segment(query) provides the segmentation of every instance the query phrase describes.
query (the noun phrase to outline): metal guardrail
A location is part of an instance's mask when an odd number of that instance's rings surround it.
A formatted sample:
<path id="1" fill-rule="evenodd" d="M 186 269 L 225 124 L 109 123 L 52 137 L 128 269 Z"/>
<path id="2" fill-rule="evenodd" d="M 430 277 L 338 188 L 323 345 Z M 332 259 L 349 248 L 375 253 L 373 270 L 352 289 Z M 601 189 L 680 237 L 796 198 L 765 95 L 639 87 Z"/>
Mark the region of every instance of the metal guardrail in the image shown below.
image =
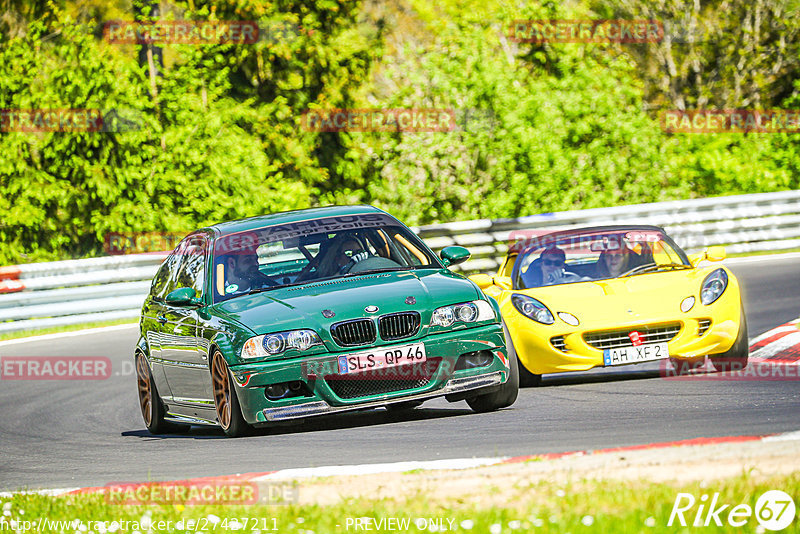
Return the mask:
<path id="1" fill-rule="evenodd" d="M 541 214 L 511 219 L 485 219 L 424 226 L 412 229 L 436 251 L 453 244 L 469 247 L 472 258 L 457 268 L 464 272 L 490 272 L 497 269 L 511 242 L 563 229 L 610 224 L 650 224 L 664 227 L 680 246 L 691 253 L 712 245 L 725 245 L 729 254 L 768 251 L 781 251 L 800 247 L 800 190 L 644 204 Z M 0 333 L 37 329 L 96 321 L 137 318 L 152 278 L 167 253 L 116 256 L 21 265 L 0 268 Z"/>
<path id="2" fill-rule="evenodd" d="M 469 272 L 485 272 L 497 269 L 508 248 L 510 242 L 563 229 L 612 224 L 648 224 L 664 227 L 668 234 L 687 252 L 695 252 L 712 245 L 725 245 L 729 254 L 768 251 L 779 251 L 800 247 L 800 190 L 709 198 L 539 214 L 525 217 L 509 219 L 483 219 L 419 227 L 414 229 L 431 247 L 437 250 L 455 244 L 469 248 L 472 254 L 471 259 L 462 265 L 462 270 Z"/>
<path id="3" fill-rule="evenodd" d="M 153 277 L 167 253 L 116 256 L 20 265 L 0 268 L 0 333 L 31 330 L 100 321 L 137 318 Z"/>

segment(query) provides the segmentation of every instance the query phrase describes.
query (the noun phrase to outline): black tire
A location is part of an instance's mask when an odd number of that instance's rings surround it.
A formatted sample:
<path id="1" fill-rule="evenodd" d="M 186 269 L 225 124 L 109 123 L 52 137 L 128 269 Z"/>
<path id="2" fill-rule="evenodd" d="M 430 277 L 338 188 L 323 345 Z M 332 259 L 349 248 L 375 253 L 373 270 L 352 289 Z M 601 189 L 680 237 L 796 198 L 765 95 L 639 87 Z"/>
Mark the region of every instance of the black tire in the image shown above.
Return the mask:
<path id="1" fill-rule="evenodd" d="M 714 367 L 717 372 L 736 371 L 743 370 L 748 365 L 749 353 L 749 345 L 748 332 L 745 314 L 742 309 L 740 317 L 740 326 L 737 338 L 732 347 L 727 351 L 721 354 L 715 355 L 711 355 L 710 359 Z"/>
<path id="2" fill-rule="evenodd" d="M 172 423 L 164 420 L 165 410 L 156 386 L 147 360 L 141 352 L 136 352 L 135 363 L 137 374 L 137 385 L 140 409 L 145 424 L 149 432 L 154 435 L 185 432 L 189 430 L 190 426 Z"/>
<path id="3" fill-rule="evenodd" d="M 244 420 L 231 373 L 220 351 L 215 349 L 212 358 L 211 369 L 214 400 L 218 423 L 228 437 L 241 437 L 250 434 L 253 428 Z"/>
<path id="4" fill-rule="evenodd" d="M 510 373 L 507 381 L 493 392 L 466 399 L 467 403 L 474 412 L 481 413 L 495 411 L 512 405 L 517 399 L 519 387 L 519 369 L 517 355 L 505 324 L 503 324 L 503 328 L 505 337 L 508 356 Z"/>

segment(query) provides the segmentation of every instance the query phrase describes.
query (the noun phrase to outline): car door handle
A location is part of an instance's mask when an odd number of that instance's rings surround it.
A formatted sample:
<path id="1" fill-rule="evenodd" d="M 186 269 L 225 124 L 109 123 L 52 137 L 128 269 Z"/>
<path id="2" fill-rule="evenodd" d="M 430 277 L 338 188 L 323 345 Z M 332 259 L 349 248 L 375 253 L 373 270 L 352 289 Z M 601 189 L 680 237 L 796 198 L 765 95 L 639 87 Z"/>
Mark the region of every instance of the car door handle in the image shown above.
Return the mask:
<path id="1" fill-rule="evenodd" d="M 161 315 L 157 315 L 157 321 L 161 324 L 163 325 L 164 324 L 167 322 L 167 318 L 165 316 Z"/>

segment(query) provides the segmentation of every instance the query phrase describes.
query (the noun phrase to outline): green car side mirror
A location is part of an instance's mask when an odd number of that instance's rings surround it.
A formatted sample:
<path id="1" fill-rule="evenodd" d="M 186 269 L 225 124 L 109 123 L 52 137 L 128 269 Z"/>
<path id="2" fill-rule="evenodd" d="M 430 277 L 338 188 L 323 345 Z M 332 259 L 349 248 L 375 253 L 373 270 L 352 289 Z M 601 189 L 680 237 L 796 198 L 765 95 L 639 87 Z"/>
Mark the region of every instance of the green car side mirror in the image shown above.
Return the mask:
<path id="1" fill-rule="evenodd" d="M 168 305 L 181 307 L 186 306 L 198 306 L 202 305 L 202 301 L 196 298 L 194 289 L 185 287 L 176 289 L 171 292 L 166 296 L 165 300 Z"/>
<path id="2" fill-rule="evenodd" d="M 448 246 L 441 250 L 440 256 L 443 261 L 445 266 L 447 267 L 460 264 L 468 260 L 471 254 L 466 248 L 459 246 Z"/>

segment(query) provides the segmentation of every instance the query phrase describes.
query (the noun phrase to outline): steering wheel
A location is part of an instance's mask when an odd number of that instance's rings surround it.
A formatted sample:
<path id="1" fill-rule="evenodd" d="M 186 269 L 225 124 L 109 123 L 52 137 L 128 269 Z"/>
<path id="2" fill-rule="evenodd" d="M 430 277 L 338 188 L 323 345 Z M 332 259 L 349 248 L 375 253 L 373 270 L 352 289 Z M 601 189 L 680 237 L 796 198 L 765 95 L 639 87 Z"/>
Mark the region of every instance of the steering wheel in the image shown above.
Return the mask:
<path id="1" fill-rule="evenodd" d="M 390 259 L 380 256 L 370 255 L 369 257 L 350 266 L 348 272 L 353 273 L 357 273 L 379 269 L 391 269 L 400 267 L 400 264 Z"/>
<path id="2" fill-rule="evenodd" d="M 268 275 L 259 272 L 257 275 L 252 276 L 250 280 L 251 284 L 251 288 L 270 287 L 280 285 L 274 278 Z"/>
<path id="3" fill-rule="evenodd" d="M 547 280 L 544 280 L 542 285 L 550 285 L 576 281 L 580 280 L 582 277 L 575 273 L 564 270 L 562 270 L 560 274 L 557 276 L 550 275 Z"/>
<path id="4" fill-rule="evenodd" d="M 339 274 L 345 274 L 350 272 L 354 268 L 356 264 L 373 256 L 369 251 L 363 251 L 353 255 L 347 263 L 339 269 Z"/>

